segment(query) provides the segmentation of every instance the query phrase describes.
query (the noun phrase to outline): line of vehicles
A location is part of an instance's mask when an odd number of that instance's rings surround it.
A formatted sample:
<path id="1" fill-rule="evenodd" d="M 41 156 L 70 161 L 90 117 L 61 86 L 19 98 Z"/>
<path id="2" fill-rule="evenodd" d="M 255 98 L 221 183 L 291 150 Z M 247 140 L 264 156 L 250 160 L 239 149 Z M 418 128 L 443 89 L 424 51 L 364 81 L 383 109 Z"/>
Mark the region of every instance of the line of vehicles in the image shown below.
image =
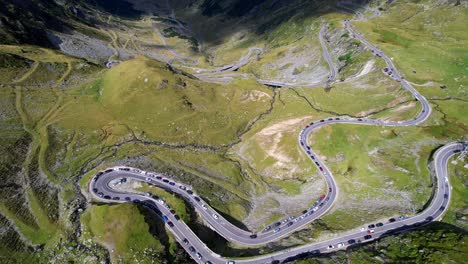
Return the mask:
<path id="1" fill-rule="evenodd" d="M 291 227 L 295 223 L 300 221 L 309 216 L 310 216 L 319 209 L 327 202 L 329 201 L 329 197 L 326 198 L 326 195 L 324 194 L 316 200 L 312 206 L 302 212 L 301 215 L 295 216 L 291 216 L 280 221 L 274 223 L 265 227 L 262 232 L 266 232 L 272 230 L 273 228 L 273 233 L 277 233 L 282 229 L 281 225 L 285 225 L 284 228 Z M 254 237 L 251 236 L 251 238 L 256 238 L 256 236 Z M 331 189 L 330 187 L 330 191 L 331 193 Z"/>

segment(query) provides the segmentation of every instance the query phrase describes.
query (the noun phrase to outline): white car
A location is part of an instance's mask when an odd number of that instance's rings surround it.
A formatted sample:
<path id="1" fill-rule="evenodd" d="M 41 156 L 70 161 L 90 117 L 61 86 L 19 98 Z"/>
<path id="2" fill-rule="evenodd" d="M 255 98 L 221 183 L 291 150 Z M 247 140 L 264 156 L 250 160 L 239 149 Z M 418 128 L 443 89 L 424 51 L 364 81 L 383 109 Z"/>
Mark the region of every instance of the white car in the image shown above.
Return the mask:
<path id="1" fill-rule="evenodd" d="M 336 248 L 340 248 L 344 246 L 344 243 L 342 242 L 340 244 L 339 242 L 336 246 L 338 247 Z"/>
<path id="2" fill-rule="evenodd" d="M 215 219 L 219 219 L 219 216 L 215 214 L 213 214 L 213 216 Z"/>
<path id="3" fill-rule="evenodd" d="M 202 204 L 202 208 L 205 210 L 207 210 L 207 206 L 204 204 Z"/>

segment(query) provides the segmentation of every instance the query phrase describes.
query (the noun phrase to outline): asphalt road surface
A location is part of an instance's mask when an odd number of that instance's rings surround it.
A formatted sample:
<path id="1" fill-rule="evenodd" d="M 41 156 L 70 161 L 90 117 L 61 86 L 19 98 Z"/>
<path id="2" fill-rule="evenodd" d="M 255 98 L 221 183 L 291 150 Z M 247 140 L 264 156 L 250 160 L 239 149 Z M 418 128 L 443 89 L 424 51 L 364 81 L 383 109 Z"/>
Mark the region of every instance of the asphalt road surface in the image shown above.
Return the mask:
<path id="1" fill-rule="evenodd" d="M 190 203 L 212 229 L 228 240 L 247 245 L 260 245 L 273 241 L 290 234 L 326 213 L 332 206 L 339 194 L 339 191 L 332 173 L 307 143 L 307 139 L 312 131 L 322 126 L 339 123 L 385 126 L 413 126 L 425 121 L 431 113 L 431 108 L 427 100 L 405 81 L 397 71 L 392 62 L 383 52 L 363 38 L 360 34 L 353 29 L 348 21 L 344 21 L 345 28 L 350 32 L 351 36 L 359 40 L 371 50 L 375 56 L 382 58 L 386 63 L 390 78 L 401 83 L 403 88 L 407 89 L 422 106 L 420 113 L 414 118 L 404 121 L 386 121 L 369 119 L 353 118 L 345 116 L 328 118 L 310 123 L 300 133 L 298 139 L 301 147 L 321 173 L 327 183 L 327 192 L 316 198 L 314 205 L 306 209 L 302 214 L 290 217 L 269 225 L 269 229 L 255 234 L 237 227 L 225 219 L 206 203 L 191 187 L 174 181 L 166 176 L 126 167 L 118 167 L 110 168 L 100 172 L 93 178 L 89 187 L 91 193 L 95 199 L 105 202 L 120 203 L 127 202 L 142 203 L 158 212 L 166 221 L 167 226 L 180 244 L 198 263 L 229 263 L 229 260 L 211 251 L 192 231 L 186 224 L 170 212 L 170 208 L 160 199 L 149 194 L 123 192 L 117 189 L 123 179 L 130 180 L 143 181 L 177 194 Z M 270 254 L 247 259 L 235 260 L 235 263 L 278 263 L 288 261 L 301 256 L 318 254 L 346 248 L 351 245 L 373 240 L 383 236 L 406 230 L 440 219 L 448 207 L 451 194 L 451 190 L 447 174 L 447 163 L 449 158 L 459 152 L 468 150 L 467 143 L 451 143 L 437 150 L 433 157 L 436 178 L 434 184 L 434 194 L 429 205 L 420 213 L 411 217 L 404 216 L 381 223 L 371 229 L 352 230 L 329 240 L 283 250 Z M 324 47 L 324 57 L 329 57 L 328 53 Z M 335 75 L 332 70 L 329 79 Z M 332 69 L 331 60 L 327 60 L 330 65 Z"/>

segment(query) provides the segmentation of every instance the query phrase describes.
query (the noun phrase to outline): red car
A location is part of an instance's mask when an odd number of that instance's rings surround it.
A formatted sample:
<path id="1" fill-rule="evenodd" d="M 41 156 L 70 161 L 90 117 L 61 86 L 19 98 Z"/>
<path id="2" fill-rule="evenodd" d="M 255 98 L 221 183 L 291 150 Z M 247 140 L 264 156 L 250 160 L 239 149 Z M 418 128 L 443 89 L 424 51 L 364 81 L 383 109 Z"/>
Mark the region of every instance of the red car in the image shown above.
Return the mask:
<path id="1" fill-rule="evenodd" d="M 323 171 L 323 168 L 321 167 L 319 167 L 320 171 L 324 172 Z"/>

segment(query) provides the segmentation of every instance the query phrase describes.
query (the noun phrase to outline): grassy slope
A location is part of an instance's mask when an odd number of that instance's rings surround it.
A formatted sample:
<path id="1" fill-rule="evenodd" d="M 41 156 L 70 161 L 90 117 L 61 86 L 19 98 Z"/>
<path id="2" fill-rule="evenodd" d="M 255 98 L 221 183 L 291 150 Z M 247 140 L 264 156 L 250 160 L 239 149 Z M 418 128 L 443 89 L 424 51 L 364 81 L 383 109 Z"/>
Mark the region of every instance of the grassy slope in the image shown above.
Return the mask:
<path id="1" fill-rule="evenodd" d="M 81 217 L 81 221 L 84 228 L 82 239 L 88 244 L 92 244 L 91 240 L 101 244 L 110 250 L 111 254 L 112 260 L 116 262 L 133 263 L 155 263 L 154 261 L 161 258 L 164 248 L 158 240 L 149 233 L 149 227 L 144 218 L 135 205 L 131 204 L 91 206 Z"/>
<path id="2" fill-rule="evenodd" d="M 465 185 L 466 181 L 467 181 L 468 169 L 465 164 L 468 164 L 466 155 L 464 159 L 460 159 L 456 155 L 450 162 L 448 168 L 448 172 L 450 176 L 450 182 L 453 187 L 452 192 L 452 196 L 449 209 L 447 213 L 444 217 L 444 222 L 446 222 L 460 227 L 466 230 L 468 227 L 467 215 L 468 207 L 468 190 Z"/>

